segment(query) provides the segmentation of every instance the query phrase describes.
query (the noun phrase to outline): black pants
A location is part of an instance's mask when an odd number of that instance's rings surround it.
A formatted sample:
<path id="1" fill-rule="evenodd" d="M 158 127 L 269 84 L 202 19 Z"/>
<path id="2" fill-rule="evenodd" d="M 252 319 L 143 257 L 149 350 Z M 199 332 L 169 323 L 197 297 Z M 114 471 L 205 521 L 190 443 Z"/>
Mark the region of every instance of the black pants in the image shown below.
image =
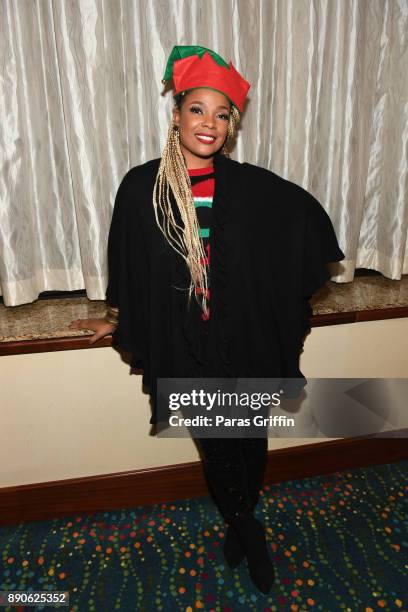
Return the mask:
<path id="1" fill-rule="evenodd" d="M 259 498 L 259 490 L 262 488 L 267 458 L 267 451 L 268 441 L 267 437 L 255 438 L 194 438 L 202 458 L 204 470 L 211 493 L 218 507 L 226 522 L 230 522 L 234 518 L 241 516 L 254 509 Z"/>

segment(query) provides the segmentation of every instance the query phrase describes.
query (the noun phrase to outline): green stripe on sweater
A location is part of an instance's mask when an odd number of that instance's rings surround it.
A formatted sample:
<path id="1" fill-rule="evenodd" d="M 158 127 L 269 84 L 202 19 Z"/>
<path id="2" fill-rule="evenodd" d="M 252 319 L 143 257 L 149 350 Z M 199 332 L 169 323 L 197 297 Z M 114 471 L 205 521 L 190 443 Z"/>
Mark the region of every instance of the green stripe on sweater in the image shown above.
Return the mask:
<path id="1" fill-rule="evenodd" d="M 194 199 L 194 202 L 195 208 L 202 207 L 207 207 L 211 208 L 212 206 L 212 198 L 205 199 L 203 198 L 196 198 L 198 199 Z"/>
<path id="2" fill-rule="evenodd" d="M 200 237 L 204 238 L 208 238 L 209 237 L 210 229 L 208 228 L 201 228 L 200 227 L 199 232 Z"/>

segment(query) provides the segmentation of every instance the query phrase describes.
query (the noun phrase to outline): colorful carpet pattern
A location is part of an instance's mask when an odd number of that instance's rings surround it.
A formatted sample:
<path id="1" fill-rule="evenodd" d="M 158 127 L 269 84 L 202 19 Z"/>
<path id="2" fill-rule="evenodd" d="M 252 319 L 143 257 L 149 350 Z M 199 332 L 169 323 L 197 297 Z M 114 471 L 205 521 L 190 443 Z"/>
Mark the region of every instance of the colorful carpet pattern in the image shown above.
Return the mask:
<path id="1" fill-rule="evenodd" d="M 45 590 L 70 591 L 70 606 L 59 609 L 83 612 L 134 612 L 195 612 L 276 611 L 373 612 L 379 610 L 408 610 L 408 531 L 407 526 L 408 460 L 364 469 L 357 469 L 265 487 L 256 512 L 267 528 L 271 554 L 276 567 L 277 580 L 269 595 L 262 595 L 251 584 L 244 561 L 235 572 L 225 567 L 222 552 L 225 524 L 210 498 L 204 497 L 151 506 L 0 528 L 0 590 Z M 19 610 L 51 610 L 44 607 L 28 608 Z"/>

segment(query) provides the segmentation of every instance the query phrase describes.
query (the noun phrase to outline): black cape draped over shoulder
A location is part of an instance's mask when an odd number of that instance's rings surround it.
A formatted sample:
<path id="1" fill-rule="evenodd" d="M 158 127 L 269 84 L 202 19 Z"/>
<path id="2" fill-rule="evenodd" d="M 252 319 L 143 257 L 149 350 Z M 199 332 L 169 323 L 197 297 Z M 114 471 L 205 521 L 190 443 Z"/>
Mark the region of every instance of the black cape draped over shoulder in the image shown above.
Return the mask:
<path id="1" fill-rule="evenodd" d="M 210 233 L 210 261 L 211 311 L 209 332 L 204 356 L 199 307 L 193 295 L 188 307 L 189 272 L 183 258 L 170 247 L 157 225 L 152 201 L 153 189 L 160 162 L 158 158 L 129 170 L 121 182 L 116 196 L 108 242 L 108 266 L 109 278 L 106 296 L 108 304 L 119 307 L 119 323 L 113 335 L 113 344 L 132 354 L 132 367 L 143 369 L 143 384 L 150 388 L 153 410 L 150 423 L 157 424 L 156 393 L 157 378 L 192 377 L 200 375 L 202 363 L 207 359 L 206 375 L 215 377 L 276 378 L 304 378 L 299 369 L 299 359 L 312 311 L 308 300 L 330 277 L 326 263 L 344 260 L 329 216 L 317 200 L 301 187 L 263 168 L 247 163 L 239 163 L 217 153 L 214 158 L 215 186 Z"/>

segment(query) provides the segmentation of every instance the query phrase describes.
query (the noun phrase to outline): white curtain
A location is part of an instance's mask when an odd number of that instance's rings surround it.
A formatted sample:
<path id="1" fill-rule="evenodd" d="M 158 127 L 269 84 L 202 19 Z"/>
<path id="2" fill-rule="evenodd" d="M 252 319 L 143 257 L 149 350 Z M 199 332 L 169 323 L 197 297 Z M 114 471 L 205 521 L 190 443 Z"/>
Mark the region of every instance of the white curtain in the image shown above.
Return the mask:
<path id="1" fill-rule="evenodd" d="M 236 66 L 253 85 L 234 157 L 263 166 L 297 183 L 315 195 L 330 214 L 347 260 L 334 280 L 352 281 L 355 266 L 372 268 L 395 280 L 408 271 L 407 226 L 408 222 L 407 148 L 408 134 L 408 0 L 146 0 L 1 0 L 0 31 L 0 140 L 1 144 L 0 187 L 0 287 L 6 306 L 34 301 L 42 291 L 86 289 L 90 299 L 104 299 L 106 284 L 106 241 L 115 194 L 121 178 L 130 167 L 161 155 L 170 115 L 171 95 L 162 96 L 162 78 L 167 57 L 174 44 L 200 44 L 215 50 Z"/>

